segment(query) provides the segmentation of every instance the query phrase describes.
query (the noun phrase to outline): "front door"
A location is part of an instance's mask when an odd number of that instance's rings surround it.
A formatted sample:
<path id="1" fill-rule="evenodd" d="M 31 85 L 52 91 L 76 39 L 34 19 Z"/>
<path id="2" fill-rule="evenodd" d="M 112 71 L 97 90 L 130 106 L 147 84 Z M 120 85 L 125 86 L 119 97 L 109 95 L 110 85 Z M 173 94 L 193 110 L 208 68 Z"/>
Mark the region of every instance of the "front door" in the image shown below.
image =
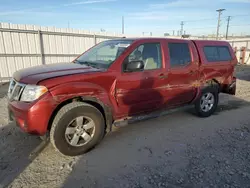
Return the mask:
<path id="1" fill-rule="evenodd" d="M 121 75 L 117 79 L 116 88 L 116 92 L 115 96 L 119 109 L 120 115 L 125 116 L 129 116 L 137 114 L 141 112 L 150 111 L 162 107 L 164 102 L 164 89 L 165 79 L 164 75 L 166 72 L 162 65 L 162 61 L 161 46 L 160 42 L 155 42 L 151 43 L 145 43 L 141 44 L 135 48 L 133 52 L 124 60 L 123 65 L 123 71 Z M 132 61 L 137 61 L 135 60 L 139 60 L 144 62 L 144 69 L 140 71 L 130 72 L 126 72 L 126 64 Z"/>

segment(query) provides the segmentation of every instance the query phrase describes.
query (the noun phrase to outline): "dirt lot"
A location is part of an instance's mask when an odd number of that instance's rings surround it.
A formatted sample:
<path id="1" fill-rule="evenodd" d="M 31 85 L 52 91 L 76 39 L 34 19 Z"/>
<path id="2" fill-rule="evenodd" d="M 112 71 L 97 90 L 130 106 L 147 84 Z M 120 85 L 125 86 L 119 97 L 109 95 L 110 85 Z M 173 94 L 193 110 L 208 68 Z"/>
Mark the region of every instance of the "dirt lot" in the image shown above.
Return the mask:
<path id="1" fill-rule="evenodd" d="M 226 187 L 250 187 L 250 71 L 250 67 L 238 67 L 237 96 L 220 95 L 220 106 L 215 115 L 205 119 L 196 117 L 192 109 L 181 110 L 171 114 L 154 119 L 132 124 L 110 133 L 98 147 L 90 152 L 80 157 L 65 157 L 54 151 L 50 144 L 34 159 L 30 160 L 29 155 L 41 142 L 39 138 L 25 134 L 11 124 L 7 124 L 6 101 L 5 97 L 7 86 L 1 86 L 0 95 L 0 187 L 75 187 L 139 187 Z"/>

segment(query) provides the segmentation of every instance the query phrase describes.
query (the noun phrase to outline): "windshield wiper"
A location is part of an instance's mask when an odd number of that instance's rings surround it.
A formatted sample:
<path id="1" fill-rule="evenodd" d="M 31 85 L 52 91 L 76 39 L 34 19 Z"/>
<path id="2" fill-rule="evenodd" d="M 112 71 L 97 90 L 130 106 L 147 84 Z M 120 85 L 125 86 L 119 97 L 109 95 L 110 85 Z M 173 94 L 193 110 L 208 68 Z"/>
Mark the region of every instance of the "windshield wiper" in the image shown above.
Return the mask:
<path id="1" fill-rule="evenodd" d="M 72 62 L 75 63 L 81 64 L 82 63 L 78 60 L 76 59 Z"/>
<path id="2" fill-rule="evenodd" d="M 90 66 L 94 68 L 98 68 L 95 63 L 87 61 L 83 61 L 75 60 L 74 62 L 79 64 L 84 65 Z"/>

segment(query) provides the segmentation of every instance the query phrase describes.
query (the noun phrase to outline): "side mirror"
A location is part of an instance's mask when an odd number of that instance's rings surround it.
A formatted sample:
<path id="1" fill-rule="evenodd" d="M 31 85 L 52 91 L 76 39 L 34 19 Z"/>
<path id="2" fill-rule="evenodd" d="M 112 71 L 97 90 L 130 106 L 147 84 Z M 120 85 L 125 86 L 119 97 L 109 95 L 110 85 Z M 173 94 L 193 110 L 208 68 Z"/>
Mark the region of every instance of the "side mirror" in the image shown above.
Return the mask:
<path id="1" fill-rule="evenodd" d="M 132 61 L 128 62 L 126 68 L 126 72 L 134 72 L 143 70 L 144 66 L 144 65 L 143 61 L 137 60 L 136 61 Z"/>

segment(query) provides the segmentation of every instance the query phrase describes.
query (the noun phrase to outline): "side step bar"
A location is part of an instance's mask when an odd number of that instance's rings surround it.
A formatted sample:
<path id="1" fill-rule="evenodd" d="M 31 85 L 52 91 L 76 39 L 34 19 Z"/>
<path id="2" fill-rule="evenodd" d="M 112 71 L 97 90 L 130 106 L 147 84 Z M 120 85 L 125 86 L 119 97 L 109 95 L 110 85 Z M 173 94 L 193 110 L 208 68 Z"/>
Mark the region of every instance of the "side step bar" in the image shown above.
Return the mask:
<path id="1" fill-rule="evenodd" d="M 122 127 L 127 125 L 133 123 L 150 119 L 156 118 L 162 116 L 163 116 L 174 113 L 175 112 L 189 109 L 190 107 L 190 105 L 186 105 L 186 106 L 175 108 L 170 109 L 166 110 L 157 111 L 142 115 L 135 116 L 123 118 L 124 119 L 119 119 L 115 121 L 114 121 L 113 125 L 117 127 Z"/>

